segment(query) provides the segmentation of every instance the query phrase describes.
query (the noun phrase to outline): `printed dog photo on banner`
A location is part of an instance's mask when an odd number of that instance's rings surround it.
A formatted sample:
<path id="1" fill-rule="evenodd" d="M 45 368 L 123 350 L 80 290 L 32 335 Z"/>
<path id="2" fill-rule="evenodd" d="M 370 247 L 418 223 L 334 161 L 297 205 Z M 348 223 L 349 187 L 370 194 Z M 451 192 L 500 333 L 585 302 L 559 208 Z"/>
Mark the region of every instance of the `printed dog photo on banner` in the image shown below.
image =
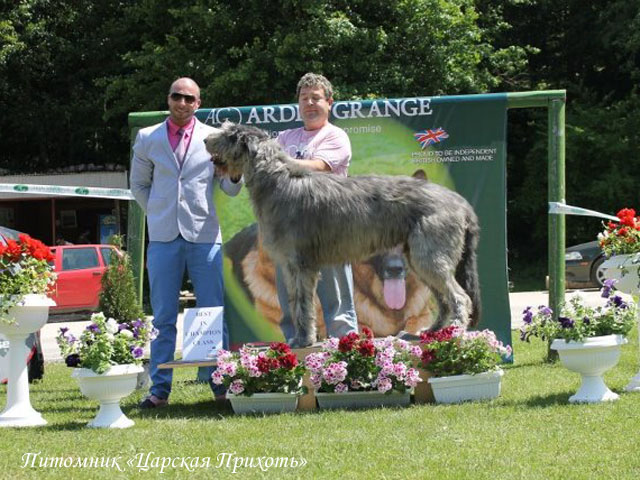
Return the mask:
<path id="1" fill-rule="evenodd" d="M 378 336 L 396 335 L 401 332 L 415 335 L 431 326 L 437 313 L 437 306 L 428 287 L 421 282 L 409 267 L 402 252 L 398 250 L 391 250 L 353 265 L 354 287 L 354 299 L 359 326 L 367 326 Z M 231 261 L 234 279 L 238 282 L 247 297 L 257 310 L 270 324 L 279 325 L 282 313 L 278 302 L 275 279 L 275 267 L 268 255 L 261 247 L 257 224 L 253 223 L 239 232 L 225 244 L 225 254 Z M 320 303 L 316 296 L 315 301 L 318 335 L 323 338 L 326 334 Z"/>

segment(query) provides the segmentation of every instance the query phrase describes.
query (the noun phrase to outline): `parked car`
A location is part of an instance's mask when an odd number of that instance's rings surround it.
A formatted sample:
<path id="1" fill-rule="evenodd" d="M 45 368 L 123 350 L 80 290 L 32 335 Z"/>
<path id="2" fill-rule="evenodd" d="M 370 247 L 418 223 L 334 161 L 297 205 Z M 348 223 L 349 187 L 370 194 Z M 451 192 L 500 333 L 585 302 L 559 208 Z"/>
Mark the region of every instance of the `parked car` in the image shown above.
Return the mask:
<path id="1" fill-rule="evenodd" d="M 568 247 L 565 251 L 565 273 L 567 285 L 584 286 L 589 286 L 597 288 L 603 287 L 604 279 L 603 273 L 600 267 L 604 261 L 604 256 L 599 246 L 598 241 L 592 241 Z"/>
<path id="2" fill-rule="evenodd" d="M 57 276 L 56 286 L 52 297 L 57 306 L 51 308 L 52 313 L 62 313 L 97 310 L 99 305 L 99 296 L 101 289 L 101 280 L 104 272 L 110 263 L 111 257 L 116 251 L 114 246 L 101 244 L 85 244 L 81 245 L 62 245 L 50 247 L 55 257 L 53 265 Z"/>

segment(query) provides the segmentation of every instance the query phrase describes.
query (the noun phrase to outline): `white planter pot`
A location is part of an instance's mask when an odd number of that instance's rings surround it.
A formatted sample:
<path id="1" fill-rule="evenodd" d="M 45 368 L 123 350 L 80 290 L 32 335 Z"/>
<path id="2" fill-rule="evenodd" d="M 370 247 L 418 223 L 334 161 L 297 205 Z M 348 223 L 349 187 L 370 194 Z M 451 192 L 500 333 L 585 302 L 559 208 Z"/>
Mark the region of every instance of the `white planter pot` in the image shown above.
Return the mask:
<path id="1" fill-rule="evenodd" d="M 294 394 L 282 393 L 257 393 L 250 396 L 236 395 L 227 392 L 227 397 L 230 401 L 233 409 L 236 414 L 267 413 L 281 413 L 292 412 L 296 410 L 299 396 Z"/>
<path id="2" fill-rule="evenodd" d="M 607 335 L 597 337 L 587 338 L 582 342 L 566 341 L 562 339 L 555 339 L 552 343 L 550 348 L 558 351 L 561 362 L 567 369 L 582 374 L 582 383 L 577 393 L 569 398 L 570 403 L 597 403 L 616 400 L 620 397 L 608 388 L 604 382 L 602 375 L 618 363 L 621 351 L 620 347 L 628 341 L 621 335 Z"/>
<path id="3" fill-rule="evenodd" d="M 640 260 L 640 254 L 631 254 L 627 255 L 616 255 L 606 260 L 600 267 L 605 278 L 618 280 L 615 286 L 620 291 L 636 296 L 640 294 L 640 280 L 639 276 Z M 629 392 L 640 392 L 640 370 L 624 389 Z M 638 305 L 638 317 L 637 326 L 640 337 L 640 305 Z"/>
<path id="4" fill-rule="evenodd" d="M 504 374 L 503 370 L 500 369 L 495 371 L 485 372 L 473 375 L 459 375 L 440 377 L 432 377 L 427 380 L 431 386 L 436 403 L 443 403 L 447 404 L 456 403 L 467 401 L 490 400 L 499 396 L 501 389 L 501 379 Z"/>
<path id="5" fill-rule="evenodd" d="M 55 302 L 44 295 L 29 294 L 23 297 L 19 305 L 15 306 L 9 310 L 8 317 L 14 319 L 14 324 L 6 324 L 0 321 L 0 332 L 9 340 L 9 370 L 7 390 L 7 405 L 0 415 L 0 427 L 20 427 L 44 425 L 48 422 L 42 418 L 40 413 L 34 410 L 30 403 L 27 365 L 25 361 L 28 354 L 28 349 L 25 343 L 28 335 L 37 331 L 47 322 L 49 307 L 54 306 Z"/>
<path id="6" fill-rule="evenodd" d="M 133 392 L 137 385 L 138 374 L 144 370 L 142 366 L 128 364 L 126 365 L 114 365 L 102 374 L 98 374 L 89 369 L 79 368 L 73 370 L 72 375 L 78 382 L 81 392 L 90 399 L 100 401 L 100 409 L 97 415 L 87 426 L 97 428 L 127 428 L 133 426 L 134 422 L 124 415 L 119 404 L 120 400 Z"/>
<path id="7" fill-rule="evenodd" d="M 396 391 L 389 393 L 383 393 L 376 391 L 350 391 L 341 393 L 315 392 L 319 408 L 324 409 L 349 409 L 372 408 L 387 406 L 408 406 L 410 403 L 410 392 L 401 393 Z"/>

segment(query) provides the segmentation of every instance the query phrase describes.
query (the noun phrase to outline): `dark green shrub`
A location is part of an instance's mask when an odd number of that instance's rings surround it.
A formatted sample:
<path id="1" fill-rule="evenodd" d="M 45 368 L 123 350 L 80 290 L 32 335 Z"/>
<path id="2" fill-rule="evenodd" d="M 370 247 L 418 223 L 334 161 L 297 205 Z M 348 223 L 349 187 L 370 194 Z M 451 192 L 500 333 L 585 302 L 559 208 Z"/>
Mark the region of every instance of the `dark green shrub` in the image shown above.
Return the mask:
<path id="1" fill-rule="evenodd" d="M 99 298 L 100 309 L 104 314 L 106 318 L 114 318 L 119 322 L 132 321 L 144 317 L 144 313 L 137 298 L 133 275 L 128 254 L 122 250 L 123 241 L 121 235 L 114 235 L 111 240 L 111 244 L 118 249 L 120 254 L 112 254 L 111 261 L 102 278 L 102 291 Z"/>

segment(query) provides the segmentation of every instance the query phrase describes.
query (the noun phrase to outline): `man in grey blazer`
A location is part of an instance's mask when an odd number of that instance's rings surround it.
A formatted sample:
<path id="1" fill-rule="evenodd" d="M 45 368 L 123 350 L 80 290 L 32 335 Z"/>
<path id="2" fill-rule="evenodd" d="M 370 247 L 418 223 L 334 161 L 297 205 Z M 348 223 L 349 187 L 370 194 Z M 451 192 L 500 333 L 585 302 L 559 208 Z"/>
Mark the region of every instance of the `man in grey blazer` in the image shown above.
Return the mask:
<path id="1" fill-rule="evenodd" d="M 168 97 L 169 116 L 165 122 L 139 130 L 133 147 L 130 180 L 132 194 L 146 214 L 149 236 L 147 263 L 154 322 L 158 335 L 151 343 L 150 374 L 152 383 L 149 396 L 140 404 L 141 408 L 154 408 L 166 405 L 171 391 L 172 369 L 158 369 L 158 364 L 174 360 L 179 296 L 185 268 L 193 285 L 197 307 L 223 306 L 223 292 L 221 234 L 213 199 L 214 180 L 227 195 L 236 196 L 241 189 L 241 179 L 225 177 L 218 179 L 214 176 L 215 167 L 205 149 L 204 140 L 215 129 L 197 120 L 194 115 L 200 104 L 200 88 L 191 78 L 180 78 L 171 85 Z M 228 348 L 226 324 L 223 348 Z"/>

